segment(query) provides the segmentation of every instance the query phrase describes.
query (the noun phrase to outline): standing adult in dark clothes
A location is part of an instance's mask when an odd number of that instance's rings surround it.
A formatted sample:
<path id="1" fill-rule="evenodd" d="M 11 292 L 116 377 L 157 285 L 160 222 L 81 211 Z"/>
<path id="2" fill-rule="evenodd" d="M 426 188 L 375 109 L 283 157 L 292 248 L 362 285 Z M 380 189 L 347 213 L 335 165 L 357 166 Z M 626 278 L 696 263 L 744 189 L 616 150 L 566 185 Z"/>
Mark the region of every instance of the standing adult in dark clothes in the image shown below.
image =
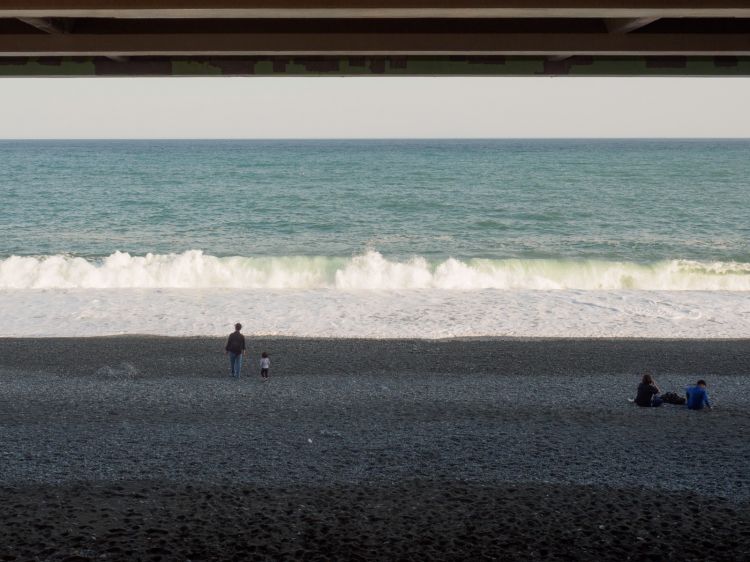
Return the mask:
<path id="1" fill-rule="evenodd" d="M 650 374 L 644 374 L 641 382 L 638 387 L 636 397 L 634 401 L 638 406 L 645 407 L 654 407 L 659 406 L 663 403 L 660 397 L 659 398 L 660 391 L 655 382 Z"/>
<path id="2" fill-rule="evenodd" d="M 246 345 L 244 336 L 239 332 L 242 328 L 241 324 L 237 323 L 235 326 L 235 331 L 229 335 L 225 349 L 225 353 L 229 354 L 230 362 L 231 376 L 240 377 L 242 358 L 246 353 Z"/>

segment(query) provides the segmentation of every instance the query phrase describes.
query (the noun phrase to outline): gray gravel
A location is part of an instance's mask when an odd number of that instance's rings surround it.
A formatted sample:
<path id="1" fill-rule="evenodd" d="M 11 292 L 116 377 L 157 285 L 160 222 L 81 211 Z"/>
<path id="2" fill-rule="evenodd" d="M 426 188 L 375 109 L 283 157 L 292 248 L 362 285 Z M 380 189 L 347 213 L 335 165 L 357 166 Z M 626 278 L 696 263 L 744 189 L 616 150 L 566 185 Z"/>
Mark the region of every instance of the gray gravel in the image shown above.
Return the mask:
<path id="1" fill-rule="evenodd" d="M 251 342 L 253 366 L 261 349 L 272 353 L 271 381 L 262 383 L 254 368 L 240 380 L 229 379 L 221 340 L 203 339 L 127 338 L 0 340 L 0 473 L 4 486 L 77 482 L 136 480 L 226 482 L 269 486 L 387 484 L 409 479 L 471 482 L 480 484 L 523 483 L 567 484 L 693 492 L 738 501 L 750 500 L 750 414 L 746 405 L 750 392 L 750 344 L 746 341 L 532 340 L 401 341 L 267 339 Z M 674 406 L 643 410 L 628 403 L 643 368 L 651 368 L 663 389 L 679 391 L 699 376 L 707 378 L 716 409 L 710 412 L 690 412 Z"/>

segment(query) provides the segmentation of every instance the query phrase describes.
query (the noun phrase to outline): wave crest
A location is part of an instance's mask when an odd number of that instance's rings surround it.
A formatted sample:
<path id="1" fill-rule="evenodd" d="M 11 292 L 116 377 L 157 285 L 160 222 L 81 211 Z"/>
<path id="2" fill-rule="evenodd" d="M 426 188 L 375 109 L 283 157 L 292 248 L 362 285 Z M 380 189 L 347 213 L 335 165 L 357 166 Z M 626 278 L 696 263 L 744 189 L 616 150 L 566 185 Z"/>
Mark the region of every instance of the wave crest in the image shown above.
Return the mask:
<path id="1" fill-rule="evenodd" d="M 216 257 L 192 250 L 178 254 L 148 254 L 139 257 L 118 251 L 100 261 L 62 255 L 35 257 L 12 256 L 0 261 L 0 289 L 137 288 L 186 288 L 388 290 L 436 289 L 443 290 L 471 290 L 490 289 L 513 290 L 620 290 L 625 289 L 648 290 L 750 291 L 750 264 L 735 262 L 702 262 L 686 260 L 671 260 L 646 264 L 592 260 L 539 260 L 516 259 L 498 260 L 476 259 L 462 261 L 452 258 L 433 264 L 421 256 L 405 261 L 392 261 L 374 251 L 350 258 L 288 256 L 284 257 Z"/>

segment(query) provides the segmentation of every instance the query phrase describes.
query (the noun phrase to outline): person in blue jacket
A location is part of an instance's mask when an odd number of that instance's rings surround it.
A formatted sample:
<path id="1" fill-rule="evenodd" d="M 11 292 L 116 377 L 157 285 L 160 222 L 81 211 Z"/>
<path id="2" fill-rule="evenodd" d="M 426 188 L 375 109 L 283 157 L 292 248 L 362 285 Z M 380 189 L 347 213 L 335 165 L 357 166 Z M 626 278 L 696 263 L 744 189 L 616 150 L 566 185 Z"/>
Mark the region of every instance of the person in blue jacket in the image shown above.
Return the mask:
<path id="1" fill-rule="evenodd" d="M 696 385 L 687 387 L 686 390 L 686 405 L 688 409 L 695 410 L 703 409 L 704 406 L 710 410 L 711 406 L 706 389 L 706 382 L 702 379 L 697 381 Z"/>

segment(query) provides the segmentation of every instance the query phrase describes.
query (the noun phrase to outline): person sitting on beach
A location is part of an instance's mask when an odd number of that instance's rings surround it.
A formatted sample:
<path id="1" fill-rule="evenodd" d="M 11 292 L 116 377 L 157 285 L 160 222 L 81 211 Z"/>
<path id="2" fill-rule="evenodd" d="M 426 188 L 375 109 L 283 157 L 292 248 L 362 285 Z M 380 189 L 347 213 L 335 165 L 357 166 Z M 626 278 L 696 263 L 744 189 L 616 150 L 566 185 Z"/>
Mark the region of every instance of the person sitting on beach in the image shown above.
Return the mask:
<path id="1" fill-rule="evenodd" d="M 242 358 L 246 353 L 246 345 L 244 336 L 240 332 L 242 325 L 238 322 L 235 326 L 235 331 L 229 335 L 227 343 L 225 347 L 225 354 L 228 353 L 230 361 L 230 376 L 240 377 Z"/>
<path id="2" fill-rule="evenodd" d="M 661 405 L 662 401 L 659 396 L 660 390 L 656 385 L 653 377 L 649 374 L 644 374 L 641 383 L 638 385 L 636 397 L 634 401 L 638 406 L 645 407 L 656 407 Z"/>
<path id="3" fill-rule="evenodd" d="M 270 367 L 270 359 L 267 352 L 262 352 L 260 361 L 261 375 L 264 382 L 268 380 L 269 371 Z"/>
<path id="4" fill-rule="evenodd" d="M 711 410 L 711 405 L 709 401 L 708 394 L 706 390 L 706 382 L 702 379 L 697 381 L 696 385 L 687 387 L 686 390 L 686 404 L 688 409 L 695 410 L 701 410 L 704 406 Z"/>

